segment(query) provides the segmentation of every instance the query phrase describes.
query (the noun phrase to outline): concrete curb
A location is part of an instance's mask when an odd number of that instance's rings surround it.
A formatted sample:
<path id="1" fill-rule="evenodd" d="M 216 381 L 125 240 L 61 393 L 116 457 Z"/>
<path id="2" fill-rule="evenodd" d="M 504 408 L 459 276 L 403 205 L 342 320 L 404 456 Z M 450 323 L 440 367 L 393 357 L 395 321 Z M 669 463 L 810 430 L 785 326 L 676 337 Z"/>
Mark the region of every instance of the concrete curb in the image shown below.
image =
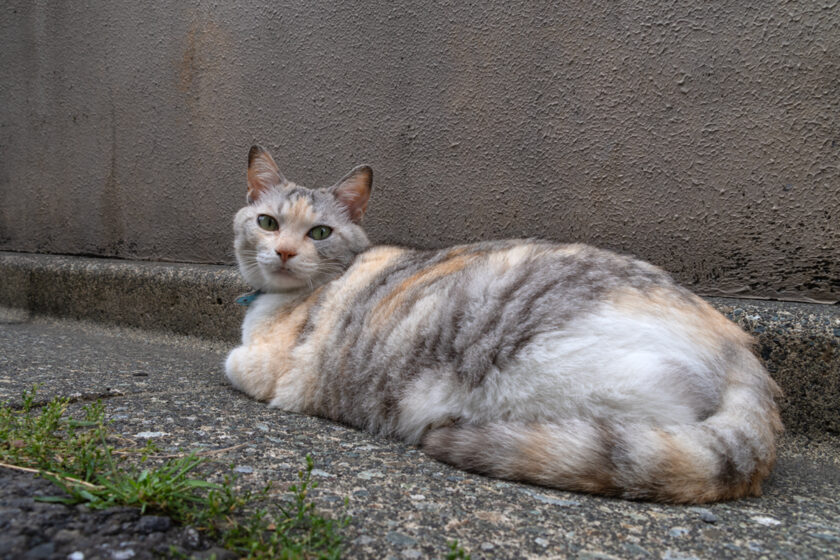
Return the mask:
<path id="1" fill-rule="evenodd" d="M 196 336 L 235 344 L 239 339 L 239 328 L 245 311 L 233 302 L 237 296 L 249 289 L 241 280 L 235 268 L 223 266 L 162 263 L 0 252 L 0 306 L 25 310 L 29 313 L 95 321 L 101 323 Z M 789 432 L 840 434 L 840 306 L 725 298 L 707 298 L 715 307 L 756 337 L 758 355 L 786 393 L 782 403 L 784 419 Z"/>
<path id="2" fill-rule="evenodd" d="M 0 305 L 13 308 L 21 308 L 33 313 L 195 336 L 221 341 L 236 342 L 239 338 L 244 309 L 234 303 L 236 297 L 251 288 L 244 284 L 235 268 L 227 266 L 166 263 L 19 253 L 0 252 Z"/>

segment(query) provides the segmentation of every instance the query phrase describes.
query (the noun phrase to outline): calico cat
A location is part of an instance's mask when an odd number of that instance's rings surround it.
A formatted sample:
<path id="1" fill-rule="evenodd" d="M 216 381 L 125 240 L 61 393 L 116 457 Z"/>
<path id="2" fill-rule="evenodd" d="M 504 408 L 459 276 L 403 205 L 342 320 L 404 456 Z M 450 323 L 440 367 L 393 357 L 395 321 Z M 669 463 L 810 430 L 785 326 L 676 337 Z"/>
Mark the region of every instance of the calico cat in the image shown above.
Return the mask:
<path id="1" fill-rule="evenodd" d="M 430 251 L 371 245 L 360 224 L 371 193 L 372 171 L 366 166 L 357 167 L 330 189 L 308 189 L 286 180 L 267 151 L 255 145 L 249 153 L 247 205 L 235 215 L 235 250 L 242 275 L 258 292 L 244 319 L 242 344 L 226 358 L 226 375 L 232 384 L 249 395 L 284 410 L 324 417 L 420 446 L 434 458 L 473 472 L 571 490 L 676 503 L 698 503 L 757 495 L 775 460 L 775 440 L 782 427 L 774 399 L 781 391 L 752 354 L 750 337 L 696 296 L 675 284 L 665 272 L 644 262 L 581 244 L 564 245 L 532 240 L 493 241 Z"/>

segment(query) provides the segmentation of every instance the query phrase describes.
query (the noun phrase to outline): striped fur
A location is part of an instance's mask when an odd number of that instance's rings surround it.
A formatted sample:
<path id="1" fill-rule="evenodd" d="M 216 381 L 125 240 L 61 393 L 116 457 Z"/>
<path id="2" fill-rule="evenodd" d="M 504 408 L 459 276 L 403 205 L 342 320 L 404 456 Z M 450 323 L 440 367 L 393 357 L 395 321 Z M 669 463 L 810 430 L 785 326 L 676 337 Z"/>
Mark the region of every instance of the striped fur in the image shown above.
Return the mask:
<path id="1" fill-rule="evenodd" d="M 421 446 L 432 456 L 462 468 L 494 476 L 574 490 L 669 502 L 706 502 L 757 494 L 775 459 L 775 437 L 782 428 L 774 398 L 780 391 L 750 351 L 750 338 L 702 300 L 674 284 L 666 273 L 647 263 L 583 245 L 562 245 L 530 240 L 496 241 L 427 252 L 386 246 L 371 248 L 358 223 L 366 207 L 371 175 L 350 175 L 331 189 L 311 190 L 289 183 L 278 173 L 274 184 L 249 188 L 251 202 L 237 214 L 235 225 L 237 257 L 246 280 L 268 293 L 252 304 L 243 326 L 243 345 L 231 352 L 226 365 L 228 379 L 244 392 L 286 410 L 322 416 Z M 282 282 L 271 277 L 280 265 L 270 257 L 278 245 L 293 246 L 297 268 L 279 271 Z M 304 236 L 315 224 L 331 226 L 333 235 L 320 243 Z M 268 233 L 255 226 L 257 214 L 272 214 L 282 226 Z M 263 178 L 273 163 L 259 152 L 256 159 Z"/>

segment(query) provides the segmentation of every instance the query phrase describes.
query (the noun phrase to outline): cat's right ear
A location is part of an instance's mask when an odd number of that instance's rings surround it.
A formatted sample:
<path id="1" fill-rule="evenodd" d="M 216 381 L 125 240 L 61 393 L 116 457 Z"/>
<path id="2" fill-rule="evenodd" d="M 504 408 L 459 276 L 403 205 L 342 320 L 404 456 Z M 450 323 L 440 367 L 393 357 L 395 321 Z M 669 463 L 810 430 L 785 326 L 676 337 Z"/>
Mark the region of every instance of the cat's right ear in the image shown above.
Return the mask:
<path id="1" fill-rule="evenodd" d="M 252 203 L 259 199 L 265 192 L 274 187 L 280 186 L 287 182 L 283 176 L 269 152 L 260 146 L 255 145 L 249 150 L 247 180 L 248 184 L 247 199 L 248 203 Z"/>

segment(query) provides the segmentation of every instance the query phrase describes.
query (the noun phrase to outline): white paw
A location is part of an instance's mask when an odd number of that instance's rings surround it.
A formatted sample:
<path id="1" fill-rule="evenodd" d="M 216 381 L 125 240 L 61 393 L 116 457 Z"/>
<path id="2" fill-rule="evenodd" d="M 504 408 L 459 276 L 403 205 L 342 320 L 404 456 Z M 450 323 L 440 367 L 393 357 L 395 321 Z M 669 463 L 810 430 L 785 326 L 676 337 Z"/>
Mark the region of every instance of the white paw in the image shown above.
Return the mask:
<path id="1" fill-rule="evenodd" d="M 247 348 L 240 346 L 231 351 L 228 355 L 225 364 L 225 370 L 226 376 L 233 386 L 244 391 L 241 381 L 244 373 L 244 368 L 241 366 L 247 352 Z"/>
<path id="2" fill-rule="evenodd" d="M 273 394 L 274 376 L 271 370 L 271 355 L 265 348 L 258 346 L 239 346 L 229 354 L 225 364 L 226 376 L 233 386 L 252 397 L 259 400 L 269 400 Z"/>

